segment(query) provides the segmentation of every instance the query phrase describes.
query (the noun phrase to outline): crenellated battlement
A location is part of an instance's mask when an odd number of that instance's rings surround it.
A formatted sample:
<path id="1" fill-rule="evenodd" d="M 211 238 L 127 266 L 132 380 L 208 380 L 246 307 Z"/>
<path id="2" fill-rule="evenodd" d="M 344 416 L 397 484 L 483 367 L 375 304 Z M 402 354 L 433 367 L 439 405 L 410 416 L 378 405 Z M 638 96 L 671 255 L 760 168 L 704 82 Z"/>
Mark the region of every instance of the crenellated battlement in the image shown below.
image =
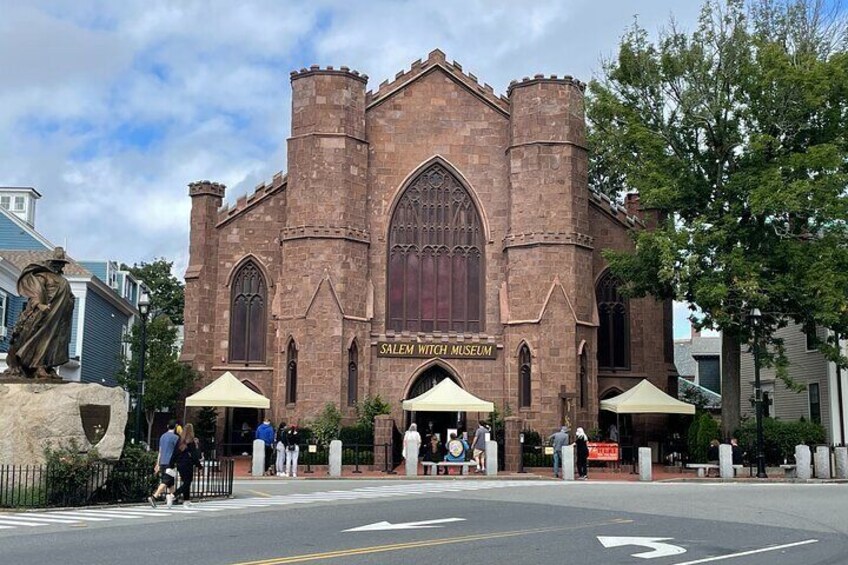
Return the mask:
<path id="1" fill-rule="evenodd" d="M 578 88 L 581 92 L 585 91 L 586 84 L 576 79 L 570 75 L 565 75 L 561 77 L 557 75 L 552 75 L 546 76 L 542 74 L 537 74 L 532 77 L 525 77 L 520 80 L 512 80 L 507 90 L 509 97 L 515 89 L 542 83 L 549 83 L 574 86 Z"/>
<path id="2" fill-rule="evenodd" d="M 268 197 L 283 189 L 287 183 L 287 175 L 281 172 L 277 172 L 273 177 L 270 183 L 260 183 L 251 194 L 246 194 L 239 197 L 234 205 L 230 206 L 226 204 L 219 209 L 218 214 L 218 225 L 225 223 L 240 215 Z"/>
<path id="3" fill-rule="evenodd" d="M 589 193 L 590 198 L 599 208 L 612 216 L 623 224 L 629 227 L 637 226 L 641 227 L 645 227 L 644 222 L 639 218 L 629 214 L 625 206 L 618 203 L 608 197 L 607 195 L 590 188 Z"/>
<path id="4" fill-rule="evenodd" d="M 188 185 L 190 197 L 194 197 L 206 195 L 214 196 L 219 198 L 223 198 L 227 187 L 223 184 L 206 180 L 192 182 Z"/>
<path id="5" fill-rule="evenodd" d="M 366 95 L 366 103 L 368 107 L 378 104 L 398 91 L 411 82 L 431 72 L 437 68 L 441 68 L 461 84 L 504 113 L 509 114 L 509 100 L 505 95 L 498 96 L 491 85 L 479 82 L 477 76 L 472 73 L 464 71 L 462 65 L 456 61 L 448 62 L 445 53 L 437 49 L 430 52 L 426 60 L 419 59 L 413 62 L 408 70 L 402 70 L 397 73 L 392 81 L 386 80 L 380 83 L 376 91 L 368 91 Z"/>
<path id="6" fill-rule="evenodd" d="M 359 81 L 366 84 L 368 80 L 368 75 L 361 73 L 346 66 L 342 66 L 337 69 L 332 66 L 328 66 L 322 67 L 318 65 L 312 65 L 308 68 L 302 68 L 298 71 L 292 71 L 290 74 L 290 80 L 293 81 L 310 76 L 319 75 L 328 75 L 345 76 Z"/>

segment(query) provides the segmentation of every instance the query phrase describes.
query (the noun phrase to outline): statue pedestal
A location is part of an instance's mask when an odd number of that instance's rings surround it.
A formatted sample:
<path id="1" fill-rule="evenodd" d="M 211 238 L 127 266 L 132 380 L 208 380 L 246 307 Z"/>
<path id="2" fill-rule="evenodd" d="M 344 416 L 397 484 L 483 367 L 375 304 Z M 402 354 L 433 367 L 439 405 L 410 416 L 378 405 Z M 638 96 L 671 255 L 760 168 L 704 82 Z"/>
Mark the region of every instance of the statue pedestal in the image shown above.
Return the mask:
<path id="1" fill-rule="evenodd" d="M 56 448 L 68 445 L 71 440 L 76 440 L 81 450 L 86 452 L 95 447 L 103 459 L 118 459 L 124 445 L 124 431 L 127 420 L 126 393 L 122 388 L 112 388 L 90 383 L 63 383 L 31 381 L 27 383 L 0 381 L 0 465 L 37 465 L 45 462 L 44 448 L 50 445 Z"/>

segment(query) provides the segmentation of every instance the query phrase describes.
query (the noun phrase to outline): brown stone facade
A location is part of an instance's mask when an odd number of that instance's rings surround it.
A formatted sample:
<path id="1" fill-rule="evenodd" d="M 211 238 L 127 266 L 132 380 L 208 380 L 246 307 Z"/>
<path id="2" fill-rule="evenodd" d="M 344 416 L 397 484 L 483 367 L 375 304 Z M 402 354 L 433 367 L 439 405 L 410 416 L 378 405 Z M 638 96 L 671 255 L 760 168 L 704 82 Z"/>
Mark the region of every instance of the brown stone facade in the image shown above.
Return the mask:
<path id="1" fill-rule="evenodd" d="M 499 96 L 437 50 L 374 91 L 366 91 L 367 77 L 345 67 L 306 68 L 292 73 L 292 131 L 288 141 L 288 175 L 279 175 L 230 207 L 221 207 L 224 186 L 206 181 L 190 184 L 192 203 L 189 266 L 186 275 L 185 342 L 183 358 L 203 374 L 202 386 L 228 370 L 270 398 L 272 420 L 303 421 L 313 418 L 328 403 L 334 403 L 350 421 L 355 414 L 348 402 L 348 351 L 354 342 L 358 349 L 358 398 L 379 395 L 391 404 L 396 422 L 405 422 L 401 407 L 420 375 L 436 364 L 469 392 L 509 410 L 529 427 L 549 433 L 565 419 L 589 429 L 598 425 L 598 399 L 612 391 L 623 391 L 645 377 L 665 390 L 674 371 L 671 355 L 671 306 L 648 298 L 628 301 L 630 368 L 598 374 L 598 314 L 595 287 L 606 267 L 601 250 L 631 248 L 631 231 L 645 229 L 648 216 L 632 198 L 627 209 L 588 189 L 583 84 L 570 77 L 535 77 L 512 83 L 506 96 Z M 472 197 L 483 233 L 480 331 L 469 333 L 450 331 L 408 332 L 389 329 L 389 237 L 394 210 L 401 196 L 418 174 L 435 164 L 455 177 Z M 234 273 L 248 260 L 256 264 L 267 282 L 265 362 L 234 363 L 228 358 Z M 378 343 L 412 343 L 438 344 L 493 344 L 496 359 L 389 357 L 378 354 Z M 530 406 L 519 407 L 519 349 L 526 343 L 532 359 Z M 297 350 L 297 399 L 286 404 L 287 350 L 292 340 Z M 587 351 L 588 402 L 578 405 L 580 352 Z"/>

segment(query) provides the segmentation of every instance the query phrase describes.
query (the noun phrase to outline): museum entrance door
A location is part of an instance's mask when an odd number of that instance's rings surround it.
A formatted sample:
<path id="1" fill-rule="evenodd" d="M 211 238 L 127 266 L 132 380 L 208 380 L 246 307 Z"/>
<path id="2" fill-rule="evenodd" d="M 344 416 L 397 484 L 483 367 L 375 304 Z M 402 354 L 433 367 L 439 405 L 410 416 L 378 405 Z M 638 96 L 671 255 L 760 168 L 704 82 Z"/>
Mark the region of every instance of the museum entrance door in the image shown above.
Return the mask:
<path id="1" fill-rule="evenodd" d="M 406 430 L 411 423 L 416 423 L 422 439 L 422 449 L 429 441 L 429 435 L 438 434 L 441 442 L 445 443 L 448 429 L 457 429 L 460 433 L 467 430 L 466 425 L 466 412 L 406 412 Z M 441 366 L 435 365 L 422 373 L 414 382 L 407 397 L 409 399 L 416 398 L 433 387 L 446 378 L 457 382 L 450 373 Z"/>

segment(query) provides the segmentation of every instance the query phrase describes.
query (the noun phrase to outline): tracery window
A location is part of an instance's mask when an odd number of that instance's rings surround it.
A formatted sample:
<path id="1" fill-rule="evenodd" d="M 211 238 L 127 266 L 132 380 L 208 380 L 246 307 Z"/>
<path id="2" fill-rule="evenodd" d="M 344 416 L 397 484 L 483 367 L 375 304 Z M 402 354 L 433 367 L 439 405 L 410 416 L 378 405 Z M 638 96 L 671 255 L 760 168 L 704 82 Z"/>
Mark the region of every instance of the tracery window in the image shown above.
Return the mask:
<path id="1" fill-rule="evenodd" d="M 532 375 L 531 358 L 529 347 L 524 343 L 519 352 L 519 407 L 523 408 L 531 406 L 531 379 Z"/>
<path id="2" fill-rule="evenodd" d="M 579 356 L 579 373 L 578 377 L 579 387 L 579 402 L 580 408 L 586 408 L 587 404 L 588 390 L 588 373 L 586 349 L 585 345 Z"/>
<path id="3" fill-rule="evenodd" d="M 297 348 L 294 340 L 290 340 L 287 350 L 286 381 L 286 404 L 294 404 L 297 400 Z"/>
<path id="4" fill-rule="evenodd" d="M 600 325 L 598 331 L 598 362 L 599 370 L 628 370 L 630 365 L 629 344 L 629 302 L 619 291 L 620 282 L 611 272 L 607 271 L 598 282 L 596 292 Z"/>
<path id="5" fill-rule="evenodd" d="M 391 219 L 389 234 L 387 327 L 391 330 L 416 332 L 449 331 L 473 333 L 483 331 L 484 277 L 484 236 L 480 217 L 468 190 L 443 166 L 437 163 L 428 167 L 411 182 L 402 195 Z"/>
<path id="6" fill-rule="evenodd" d="M 355 406 L 358 400 L 358 348 L 355 340 L 351 345 L 348 352 L 348 406 Z"/>
<path id="7" fill-rule="evenodd" d="M 247 261 L 237 272 L 234 277 L 231 292 L 231 304 L 229 354 L 230 363 L 265 363 L 267 289 L 265 279 L 260 270 L 253 261 Z"/>

